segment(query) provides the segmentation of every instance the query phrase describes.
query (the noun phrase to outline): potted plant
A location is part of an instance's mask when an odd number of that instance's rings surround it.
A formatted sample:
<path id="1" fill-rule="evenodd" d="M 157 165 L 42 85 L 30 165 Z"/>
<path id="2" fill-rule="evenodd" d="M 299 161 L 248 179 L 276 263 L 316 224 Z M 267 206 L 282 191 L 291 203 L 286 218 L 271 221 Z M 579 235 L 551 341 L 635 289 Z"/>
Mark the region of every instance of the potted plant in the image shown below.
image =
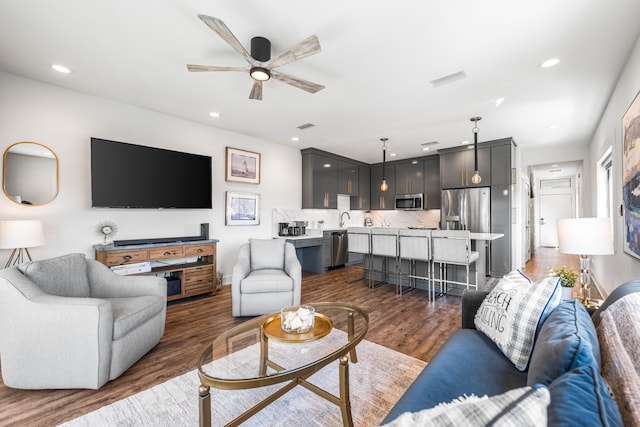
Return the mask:
<path id="1" fill-rule="evenodd" d="M 578 274 L 575 269 L 571 268 L 567 268 L 565 264 L 562 267 L 557 269 L 553 272 L 560 278 L 560 282 L 562 289 L 562 300 L 568 300 L 572 299 L 573 289 L 574 286 L 578 277 Z"/>

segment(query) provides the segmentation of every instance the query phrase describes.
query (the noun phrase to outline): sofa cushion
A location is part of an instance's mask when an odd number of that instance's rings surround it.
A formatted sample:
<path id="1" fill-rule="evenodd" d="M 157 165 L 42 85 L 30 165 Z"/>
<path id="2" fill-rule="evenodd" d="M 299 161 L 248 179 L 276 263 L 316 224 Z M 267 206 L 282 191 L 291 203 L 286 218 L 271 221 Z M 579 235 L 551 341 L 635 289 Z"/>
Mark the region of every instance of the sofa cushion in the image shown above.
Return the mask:
<path id="1" fill-rule="evenodd" d="M 513 363 L 517 369 L 524 371 L 527 367 L 537 331 L 539 327 L 544 321 L 547 314 L 561 302 L 561 293 L 558 277 L 549 277 L 530 285 L 524 281 L 513 282 L 507 278 L 502 278 L 491 292 L 485 298 L 475 316 L 475 322 L 476 328 L 484 333 L 495 342 L 500 349 Z"/>
<path id="2" fill-rule="evenodd" d="M 90 293 L 87 272 L 86 260 L 84 254 L 69 254 L 62 256 L 46 260 L 33 261 L 19 266 L 20 271 L 46 293 L 53 295 L 65 297 L 88 297 Z"/>
<path id="3" fill-rule="evenodd" d="M 562 304 L 555 309 L 543 323 L 533 349 L 529 366 L 527 383 L 531 385 L 539 383 L 547 385 L 565 373 L 578 367 L 592 365 L 599 371 L 600 359 L 600 351 L 596 331 L 587 311 L 579 301 L 573 300 Z"/>
<path id="4" fill-rule="evenodd" d="M 253 271 L 244 279 L 240 282 L 240 292 L 244 294 L 253 293 L 278 292 L 291 292 L 293 289 L 293 279 L 282 270 L 264 269 L 261 270 Z"/>
<path id="5" fill-rule="evenodd" d="M 116 298 L 106 298 L 112 304 L 113 320 L 113 335 L 112 340 L 117 340 L 123 337 L 136 328 L 162 311 L 165 307 L 165 303 L 163 298 L 158 296 L 140 296 L 138 297 Z"/>
<path id="6" fill-rule="evenodd" d="M 284 269 L 284 259 L 286 239 L 250 239 L 250 258 L 251 270 L 270 269 Z"/>
<path id="7" fill-rule="evenodd" d="M 566 373 L 552 382 L 549 386 L 552 404 L 548 408 L 548 419 L 549 425 L 558 426 L 606 426 L 611 427 L 623 425 L 617 405 L 612 398 L 604 381 L 597 370 L 593 365 L 579 367 Z"/>
<path id="8" fill-rule="evenodd" d="M 404 412 L 414 412 L 435 406 L 440 403 L 450 401 L 459 396 L 474 394 L 478 396 L 501 394 L 511 389 L 526 386 L 527 374 L 519 371 L 512 364 L 486 335 L 474 329 L 460 329 L 450 336 L 385 418 L 385 422 L 389 422 Z"/>
<path id="9" fill-rule="evenodd" d="M 547 426 L 547 408 L 550 402 L 549 390 L 544 386 L 539 385 L 534 387 L 525 387 L 511 390 L 499 395 L 491 397 L 464 396 L 449 403 L 412 413 L 404 413 L 385 426 L 390 427 L 432 427 L 485 426 Z"/>

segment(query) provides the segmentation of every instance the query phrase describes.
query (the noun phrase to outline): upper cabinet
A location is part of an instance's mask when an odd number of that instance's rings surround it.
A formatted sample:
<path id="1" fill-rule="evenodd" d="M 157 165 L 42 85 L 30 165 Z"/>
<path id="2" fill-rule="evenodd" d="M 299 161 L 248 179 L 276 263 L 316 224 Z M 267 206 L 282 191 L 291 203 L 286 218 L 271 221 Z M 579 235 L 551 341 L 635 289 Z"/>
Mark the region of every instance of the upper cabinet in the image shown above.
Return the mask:
<path id="1" fill-rule="evenodd" d="M 310 151 L 303 150 L 302 155 L 302 208 L 331 209 L 337 209 L 338 171 L 338 160 L 329 156 L 322 155 L 314 150 Z"/>
<path id="2" fill-rule="evenodd" d="M 371 209 L 370 200 L 370 186 L 371 182 L 370 171 L 370 167 L 368 166 L 358 165 L 358 177 L 359 181 L 358 190 L 358 196 L 350 198 L 350 210 L 367 210 Z"/>
<path id="3" fill-rule="evenodd" d="M 435 155 L 424 159 L 423 164 L 424 188 L 424 209 L 440 209 L 441 205 L 441 195 L 440 172 L 440 161 L 439 156 Z"/>
<path id="4" fill-rule="evenodd" d="M 473 146 L 468 146 L 461 149 L 440 151 L 440 172 L 442 189 L 474 187 L 482 187 L 491 185 L 491 149 L 488 147 L 479 147 L 478 152 L 478 165 L 479 171 L 482 181 L 478 184 L 472 183 L 471 179 L 475 171 L 475 163 Z"/>
<path id="5" fill-rule="evenodd" d="M 351 196 L 357 196 L 359 188 L 359 169 L 357 163 L 344 160 L 338 160 L 338 179 L 337 183 L 338 187 L 338 194 L 343 194 Z"/>
<path id="6" fill-rule="evenodd" d="M 415 160 L 399 163 L 395 163 L 395 194 L 411 194 L 424 193 L 424 171 L 423 160 Z"/>

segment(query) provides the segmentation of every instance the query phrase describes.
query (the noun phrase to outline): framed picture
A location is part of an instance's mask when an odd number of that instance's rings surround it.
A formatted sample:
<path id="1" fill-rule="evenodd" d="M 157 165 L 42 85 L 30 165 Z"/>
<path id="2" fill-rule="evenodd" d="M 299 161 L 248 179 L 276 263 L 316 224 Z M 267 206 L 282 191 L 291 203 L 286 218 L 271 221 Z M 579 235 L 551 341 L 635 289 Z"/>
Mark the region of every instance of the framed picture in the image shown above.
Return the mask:
<path id="1" fill-rule="evenodd" d="M 640 258 L 640 94 L 639 92 L 622 118 L 622 174 L 624 217 L 624 251 L 635 258 Z"/>
<path id="2" fill-rule="evenodd" d="M 226 193 L 226 206 L 225 225 L 260 225 L 259 214 L 259 195 L 257 194 L 232 192 L 228 191 Z"/>
<path id="3" fill-rule="evenodd" d="M 226 157 L 225 168 L 226 172 L 225 179 L 227 181 L 254 184 L 260 184 L 260 153 L 242 150 L 230 147 L 226 147 Z"/>

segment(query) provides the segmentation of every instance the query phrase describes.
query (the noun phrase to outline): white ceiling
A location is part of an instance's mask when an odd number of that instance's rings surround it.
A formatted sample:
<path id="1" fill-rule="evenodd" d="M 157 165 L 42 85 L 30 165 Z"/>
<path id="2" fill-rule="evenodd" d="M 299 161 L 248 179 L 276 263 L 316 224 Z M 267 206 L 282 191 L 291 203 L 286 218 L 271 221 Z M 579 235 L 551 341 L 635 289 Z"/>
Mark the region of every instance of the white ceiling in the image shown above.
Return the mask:
<path id="1" fill-rule="evenodd" d="M 381 137 L 389 137 L 389 150 L 401 158 L 423 155 L 420 144 L 438 140 L 438 148 L 450 147 L 472 138 L 470 116 L 481 116 L 479 141 L 513 136 L 520 147 L 588 144 L 621 70 L 640 33 L 640 0 L 549 0 L 527 1 L 499 0 L 407 0 L 398 2 L 371 0 L 277 0 L 108 0 L 0 0 L 0 69 L 20 75 L 278 143 L 302 148 L 316 147 L 371 163 L 381 161 Z M 284 66 L 277 70 L 327 86 L 314 95 L 275 80 L 265 82 L 262 101 L 248 100 L 252 79 L 239 72 L 189 73 L 185 64 L 245 66 L 244 59 L 197 18 L 197 13 L 221 18 L 248 50 L 251 37 L 259 35 L 271 40 L 273 57 L 314 33 L 319 37 L 322 53 Z M 462 70 L 468 77 L 443 86 L 433 87 L 429 81 Z M 54 63 L 62 63 L 74 71 L 68 75 L 56 73 L 48 67 Z M 555 67 L 543 70 L 538 64 L 556 56 L 561 62 Z M 301 131 L 296 126 L 310 122 L 317 126 Z M 208 117 L 211 110 L 220 113 L 219 119 Z M 497 98 L 505 98 L 499 107 L 494 106 Z M 300 142 L 291 142 L 292 135 L 301 137 Z"/>

